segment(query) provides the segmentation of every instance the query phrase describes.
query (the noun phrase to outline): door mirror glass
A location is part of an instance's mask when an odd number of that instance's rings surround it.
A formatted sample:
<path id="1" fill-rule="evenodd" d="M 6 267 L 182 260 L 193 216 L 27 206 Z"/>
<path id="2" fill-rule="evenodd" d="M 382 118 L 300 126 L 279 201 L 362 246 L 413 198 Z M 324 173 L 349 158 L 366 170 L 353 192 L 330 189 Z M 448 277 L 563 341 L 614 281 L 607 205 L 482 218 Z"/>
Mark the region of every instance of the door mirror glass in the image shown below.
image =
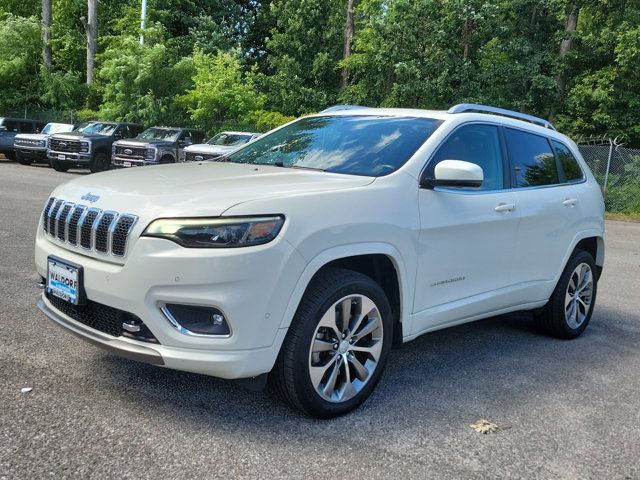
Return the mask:
<path id="1" fill-rule="evenodd" d="M 442 160 L 435 166 L 433 178 L 424 178 L 420 185 L 425 188 L 432 188 L 437 186 L 456 187 L 481 187 L 484 178 L 483 169 L 474 163 L 458 160 Z"/>

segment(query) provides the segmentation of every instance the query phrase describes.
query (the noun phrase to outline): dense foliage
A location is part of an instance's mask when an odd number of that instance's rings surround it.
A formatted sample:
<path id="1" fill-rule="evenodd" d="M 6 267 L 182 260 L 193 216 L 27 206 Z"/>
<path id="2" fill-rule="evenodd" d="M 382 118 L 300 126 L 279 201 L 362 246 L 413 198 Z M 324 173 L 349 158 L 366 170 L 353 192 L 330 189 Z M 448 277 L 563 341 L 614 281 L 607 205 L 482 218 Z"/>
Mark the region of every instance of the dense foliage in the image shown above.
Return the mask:
<path id="1" fill-rule="evenodd" d="M 406 107 L 443 108 L 465 101 L 486 103 L 552 118 L 565 131 L 573 135 L 622 135 L 630 145 L 640 145 L 640 3 L 636 0 L 356 0 L 351 54 L 344 59 L 343 46 L 348 0 L 149 0 L 145 45 L 140 45 L 140 1 L 99 0 L 98 52 L 96 82 L 85 86 L 85 32 L 86 0 L 53 0 L 52 46 L 53 64 L 50 70 L 41 63 L 40 2 L 5 0 L 0 7 L 0 112 L 80 111 L 79 117 L 134 120 L 149 124 L 189 124 L 212 130 L 228 127 L 266 130 L 298 115 L 319 110 L 337 102 Z M 577 12 L 577 28 L 565 30 L 571 12 Z M 340 84 L 342 70 L 348 73 L 346 87 Z M 561 41 L 569 48 L 561 54 Z"/>

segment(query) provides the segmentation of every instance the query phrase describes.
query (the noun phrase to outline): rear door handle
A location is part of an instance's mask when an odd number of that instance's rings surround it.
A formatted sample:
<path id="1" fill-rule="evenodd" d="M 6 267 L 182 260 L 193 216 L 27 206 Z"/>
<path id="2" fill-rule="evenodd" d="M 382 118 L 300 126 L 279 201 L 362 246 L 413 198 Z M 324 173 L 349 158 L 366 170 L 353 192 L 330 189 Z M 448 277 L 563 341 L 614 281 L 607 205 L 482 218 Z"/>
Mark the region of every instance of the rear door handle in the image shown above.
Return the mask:
<path id="1" fill-rule="evenodd" d="M 516 206 L 515 204 L 506 204 L 502 203 L 497 206 L 493 209 L 497 212 L 510 212 L 514 210 L 515 210 Z"/>
<path id="2" fill-rule="evenodd" d="M 567 198 L 569 199 L 565 199 L 562 203 L 564 206 L 571 207 L 575 206 L 578 200 L 577 198 Z"/>

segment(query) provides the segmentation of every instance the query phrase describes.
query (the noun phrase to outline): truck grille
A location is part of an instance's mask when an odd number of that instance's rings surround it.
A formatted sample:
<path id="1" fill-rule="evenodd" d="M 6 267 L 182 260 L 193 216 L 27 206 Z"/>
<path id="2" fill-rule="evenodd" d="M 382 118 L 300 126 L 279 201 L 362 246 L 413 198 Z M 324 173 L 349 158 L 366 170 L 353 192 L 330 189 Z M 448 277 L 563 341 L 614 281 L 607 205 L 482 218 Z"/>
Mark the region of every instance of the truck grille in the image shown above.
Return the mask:
<path id="1" fill-rule="evenodd" d="M 35 148 L 39 147 L 42 148 L 46 148 L 46 141 L 44 140 L 17 139 L 16 139 L 14 139 L 14 146 L 17 147 L 28 147 Z"/>
<path id="2" fill-rule="evenodd" d="M 51 197 L 47 202 L 42 214 L 42 223 L 44 232 L 51 238 L 74 247 L 79 247 L 85 250 L 122 257 L 126 254 L 127 243 L 132 229 L 138 218 L 134 215 L 109 211 L 105 211 Z"/>
<path id="3" fill-rule="evenodd" d="M 224 156 L 219 154 L 203 153 L 191 152 L 186 152 L 185 157 L 185 161 L 203 161 L 212 160 Z"/>
<path id="4" fill-rule="evenodd" d="M 117 145 L 115 148 L 115 155 L 119 156 L 131 158 L 136 158 L 140 159 L 144 158 L 146 148 L 128 146 L 124 145 Z"/>
<path id="5" fill-rule="evenodd" d="M 65 152 L 76 153 L 80 152 L 81 148 L 80 141 L 70 140 L 66 140 L 51 138 L 50 143 L 50 148 L 55 151 Z"/>

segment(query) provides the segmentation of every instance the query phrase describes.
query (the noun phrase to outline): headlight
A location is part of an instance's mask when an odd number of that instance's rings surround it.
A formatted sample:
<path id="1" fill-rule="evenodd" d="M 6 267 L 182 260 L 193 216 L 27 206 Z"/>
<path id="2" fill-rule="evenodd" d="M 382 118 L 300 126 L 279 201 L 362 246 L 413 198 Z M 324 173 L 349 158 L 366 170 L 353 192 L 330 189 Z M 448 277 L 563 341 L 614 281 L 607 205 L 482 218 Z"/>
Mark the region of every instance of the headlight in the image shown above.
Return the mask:
<path id="1" fill-rule="evenodd" d="M 145 153 L 144 155 L 145 159 L 155 159 L 156 155 L 156 149 L 152 148 L 147 148 L 146 150 L 145 148 Z"/>
<path id="2" fill-rule="evenodd" d="M 80 151 L 84 153 L 89 152 L 90 150 L 90 142 L 81 142 L 80 145 Z"/>
<path id="3" fill-rule="evenodd" d="M 41 147 L 46 147 L 47 145 L 47 141 L 43 139 L 38 142 L 38 146 Z"/>
<path id="4" fill-rule="evenodd" d="M 152 222 L 144 232 L 143 236 L 163 238 L 173 241 L 186 248 L 228 248 L 252 246 L 268 243 L 274 239 L 280 231 L 284 222 L 284 217 L 280 215 L 273 216 L 247 217 L 172 219 L 159 219 Z"/>

